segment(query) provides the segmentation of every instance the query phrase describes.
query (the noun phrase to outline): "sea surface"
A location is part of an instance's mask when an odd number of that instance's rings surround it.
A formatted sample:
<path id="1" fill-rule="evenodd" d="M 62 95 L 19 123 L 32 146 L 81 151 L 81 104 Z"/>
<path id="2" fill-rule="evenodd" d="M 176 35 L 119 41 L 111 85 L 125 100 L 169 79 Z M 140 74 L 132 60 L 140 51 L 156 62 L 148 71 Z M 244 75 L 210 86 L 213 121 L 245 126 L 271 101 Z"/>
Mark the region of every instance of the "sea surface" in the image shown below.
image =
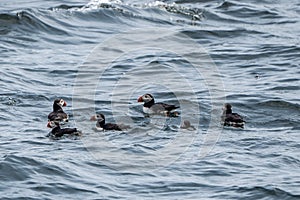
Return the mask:
<path id="1" fill-rule="evenodd" d="M 173 0 L 165 1 L 139 0 L 92 0 L 4 1 L 0 2 L 0 186 L 0 199 L 182 199 L 300 199 L 300 13 L 300 0 L 247 0 L 243 1 L 227 0 Z M 81 136 L 70 135 L 59 138 L 48 137 L 47 117 L 55 98 L 62 98 L 68 103 L 64 110 L 71 119 L 62 127 L 76 127 L 82 132 Z M 179 117 L 151 116 L 143 115 L 142 104 L 137 102 L 138 97 L 146 93 L 151 93 L 157 101 L 178 105 Z M 221 127 L 220 119 L 223 103 L 232 103 L 233 111 L 242 115 L 246 122 L 244 129 Z M 106 121 L 127 124 L 130 128 L 121 132 L 113 131 L 98 132 L 95 128 L 95 123 L 89 119 L 96 112 L 105 114 Z M 189 120 L 195 129 L 180 129 L 183 120 Z"/>

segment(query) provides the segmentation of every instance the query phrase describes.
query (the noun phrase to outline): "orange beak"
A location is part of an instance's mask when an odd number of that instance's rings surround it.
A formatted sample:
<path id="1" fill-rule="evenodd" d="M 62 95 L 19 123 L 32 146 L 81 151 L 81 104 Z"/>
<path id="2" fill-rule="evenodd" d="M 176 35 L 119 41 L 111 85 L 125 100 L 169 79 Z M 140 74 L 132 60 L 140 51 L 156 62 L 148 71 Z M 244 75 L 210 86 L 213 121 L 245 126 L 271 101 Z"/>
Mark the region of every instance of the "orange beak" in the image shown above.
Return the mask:
<path id="1" fill-rule="evenodd" d="M 65 100 L 63 106 L 67 106 L 67 104 Z"/>
<path id="2" fill-rule="evenodd" d="M 140 96 L 137 101 L 139 102 L 143 102 L 142 96 Z"/>
<path id="3" fill-rule="evenodd" d="M 92 121 L 97 121 L 96 116 L 94 115 L 89 119 Z"/>
<path id="4" fill-rule="evenodd" d="M 50 120 L 47 124 L 47 127 L 50 128 L 51 128 L 50 124 Z"/>

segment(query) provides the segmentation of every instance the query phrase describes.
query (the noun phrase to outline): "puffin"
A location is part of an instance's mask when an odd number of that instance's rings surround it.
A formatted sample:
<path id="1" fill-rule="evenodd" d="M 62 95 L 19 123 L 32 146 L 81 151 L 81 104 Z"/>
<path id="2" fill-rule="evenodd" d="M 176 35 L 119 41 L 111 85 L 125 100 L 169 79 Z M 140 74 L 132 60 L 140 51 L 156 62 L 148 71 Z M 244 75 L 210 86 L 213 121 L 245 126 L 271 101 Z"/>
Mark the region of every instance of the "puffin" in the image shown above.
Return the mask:
<path id="1" fill-rule="evenodd" d="M 91 116 L 90 120 L 93 121 L 97 121 L 96 124 L 96 128 L 98 131 L 111 130 L 122 131 L 122 130 L 130 128 L 130 126 L 122 124 L 106 123 L 105 120 L 105 116 L 101 113 L 97 114 L 96 114 L 92 116 Z"/>
<path id="2" fill-rule="evenodd" d="M 236 113 L 233 113 L 232 110 L 232 105 L 228 103 L 227 103 L 224 105 L 223 112 L 221 119 L 224 126 L 229 126 L 243 128 L 245 124 L 245 122 L 242 116 Z"/>
<path id="3" fill-rule="evenodd" d="M 150 94 L 148 93 L 139 97 L 137 101 L 140 102 L 144 102 L 143 108 L 143 112 L 147 114 L 161 114 L 172 117 L 176 117 L 180 114 L 176 111 L 172 112 L 171 111 L 176 109 L 180 107 L 178 106 L 162 103 L 155 103 L 154 97 Z"/>
<path id="4" fill-rule="evenodd" d="M 68 122 L 68 115 L 63 111 L 62 107 L 68 106 L 67 105 L 66 101 L 65 101 L 61 98 L 59 99 L 55 99 L 53 103 L 53 110 L 50 114 L 49 112 L 48 119 L 48 121 L 53 121 L 64 122 Z"/>
<path id="5" fill-rule="evenodd" d="M 56 137 L 63 137 L 61 136 L 66 135 L 75 134 L 80 135 L 80 132 L 76 129 L 78 128 L 61 128 L 59 122 L 57 121 L 50 121 L 47 123 L 47 127 L 50 128 L 52 128 L 51 134 Z"/>
<path id="6" fill-rule="evenodd" d="M 182 129 L 192 130 L 196 130 L 196 128 L 192 125 L 191 124 L 189 120 L 184 120 L 180 127 Z"/>

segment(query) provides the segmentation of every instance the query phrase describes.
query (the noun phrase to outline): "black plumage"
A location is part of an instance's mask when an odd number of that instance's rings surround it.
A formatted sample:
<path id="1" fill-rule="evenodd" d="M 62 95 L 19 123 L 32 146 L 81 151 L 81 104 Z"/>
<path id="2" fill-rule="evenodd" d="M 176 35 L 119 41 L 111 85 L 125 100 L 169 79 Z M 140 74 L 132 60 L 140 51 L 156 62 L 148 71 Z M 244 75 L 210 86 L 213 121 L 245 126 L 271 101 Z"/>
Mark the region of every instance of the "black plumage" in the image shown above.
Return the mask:
<path id="1" fill-rule="evenodd" d="M 78 128 L 61 128 L 58 121 L 54 122 L 56 121 L 49 121 L 47 125 L 48 128 L 52 128 L 51 135 L 55 136 L 56 137 L 63 137 L 61 136 L 65 135 L 76 134 L 74 133 L 78 134 L 80 132 L 76 129 Z"/>
<path id="2" fill-rule="evenodd" d="M 68 115 L 63 111 L 62 107 L 66 106 L 67 105 L 65 101 L 62 99 L 55 99 L 53 103 L 53 110 L 50 114 L 49 112 L 48 119 L 50 121 L 67 122 L 68 122 Z"/>
<path id="3" fill-rule="evenodd" d="M 224 126 L 228 126 L 239 127 L 243 128 L 245 124 L 245 122 L 242 116 L 236 113 L 234 113 L 232 112 L 232 108 L 231 104 L 227 103 L 224 105 L 222 117 L 222 122 Z"/>
<path id="4" fill-rule="evenodd" d="M 96 129 L 99 130 L 113 130 L 122 131 L 122 130 L 130 128 L 130 126 L 122 124 L 107 123 L 105 122 L 105 118 L 103 114 L 101 113 L 94 115 L 90 118 L 90 120 L 95 121 L 97 121 L 96 125 Z"/>
<path id="5" fill-rule="evenodd" d="M 144 94 L 144 95 L 139 97 L 138 100 L 138 102 L 144 102 L 143 108 L 143 112 L 149 114 L 163 114 L 169 116 L 178 116 L 179 114 L 180 113 L 176 112 L 176 115 L 172 115 L 171 111 L 176 109 L 180 107 L 179 106 L 171 105 L 172 104 L 160 103 L 162 102 L 155 103 L 154 97 L 150 94 Z"/>

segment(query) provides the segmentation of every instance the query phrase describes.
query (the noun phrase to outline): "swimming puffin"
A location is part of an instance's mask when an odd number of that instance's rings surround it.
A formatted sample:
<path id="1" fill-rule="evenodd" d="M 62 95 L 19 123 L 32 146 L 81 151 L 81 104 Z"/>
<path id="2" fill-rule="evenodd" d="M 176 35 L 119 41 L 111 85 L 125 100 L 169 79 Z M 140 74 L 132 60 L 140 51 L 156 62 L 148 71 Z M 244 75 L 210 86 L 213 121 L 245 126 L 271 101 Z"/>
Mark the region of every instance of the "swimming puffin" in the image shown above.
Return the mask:
<path id="1" fill-rule="evenodd" d="M 196 130 L 196 128 L 192 125 L 191 124 L 189 120 L 184 120 L 180 127 L 182 129 L 192 130 Z"/>
<path id="2" fill-rule="evenodd" d="M 122 130 L 130 128 L 130 126 L 122 124 L 106 123 L 105 122 L 105 118 L 103 114 L 101 113 L 93 115 L 90 119 L 92 121 L 97 121 L 96 125 L 96 129 L 100 131 L 109 130 L 113 130 L 122 131 Z"/>
<path id="3" fill-rule="evenodd" d="M 66 106 L 67 105 L 66 101 L 65 101 L 62 99 L 55 99 L 53 103 L 53 110 L 50 114 L 49 112 L 48 119 L 50 121 L 67 122 L 68 122 L 68 115 L 63 111 L 62 107 Z"/>
<path id="4" fill-rule="evenodd" d="M 144 94 L 138 98 L 138 102 L 144 102 L 143 108 L 143 112 L 147 114 L 162 114 L 168 116 L 176 117 L 180 114 L 177 112 L 170 112 L 173 110 L 179 108 L 179 106 L 171 105 L 163 103 L 155 103 L 154 97 L 150 94 Z"/>
<path id="5" fill-rule="evenodd" d="M 47 123 L 47 127 L 50 128 L 52 128 L 51 134 L 56 137 L 60 137 L 67 134 L 74 134 L 74 133 L 78 135 L 81 133 L 75 128 L 61 128 L 58 121 L 50 121 Z"/>
<path id="6" fill-rule="evenodd" d="M 222 117 L 221 117 L 223 125 L 226 126 L 238 127 L 243 128 L 245 124 L 245 121 L 244 121 L 242 116 L 236 113 L 232 113 L 232 108 L 231 104 L 227 103 L 224 105 L 223 112 Z"/>

